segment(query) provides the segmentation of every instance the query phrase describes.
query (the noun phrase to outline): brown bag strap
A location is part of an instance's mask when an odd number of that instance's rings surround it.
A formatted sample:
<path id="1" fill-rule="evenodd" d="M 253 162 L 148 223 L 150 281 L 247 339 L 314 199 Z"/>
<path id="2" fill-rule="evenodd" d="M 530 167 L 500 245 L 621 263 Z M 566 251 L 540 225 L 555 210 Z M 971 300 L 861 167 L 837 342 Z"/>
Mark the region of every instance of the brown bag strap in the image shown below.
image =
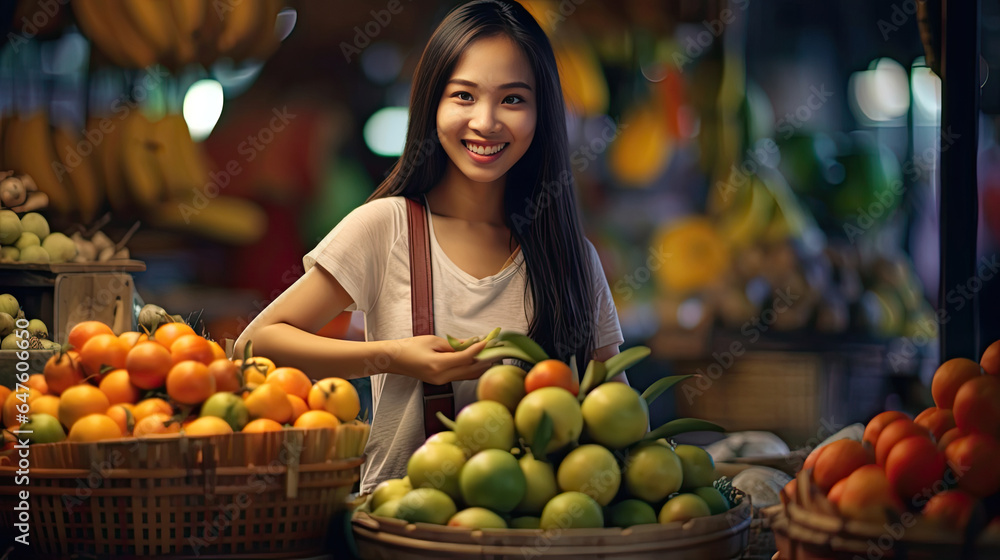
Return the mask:
<path id="1" fill-rule="evenodd" d="M 412 199 L 407 199 L 408 215 L 408 229 L 410 244 L 410 264 L 412 331 L 413 336 L 434 335 L 433 316 L 432 277 L 429 234 L 427 220 L 423 204 Z M 422 382 L 423 396 L 425 437 L 447 429 L 436 416 L 436 412 L 441 411 L 447 418 L 455 419 L 454 394 L 452 384 L 436 385 Z"/>

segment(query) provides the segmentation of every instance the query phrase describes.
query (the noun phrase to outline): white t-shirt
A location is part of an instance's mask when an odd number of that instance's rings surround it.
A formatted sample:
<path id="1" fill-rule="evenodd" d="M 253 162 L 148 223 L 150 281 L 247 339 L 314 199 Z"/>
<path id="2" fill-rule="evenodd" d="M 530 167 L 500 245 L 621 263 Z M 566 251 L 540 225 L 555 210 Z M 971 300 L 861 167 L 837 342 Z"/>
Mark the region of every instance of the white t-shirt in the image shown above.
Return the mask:
<path id="1" fill-rule="evenodd" d="M 366 340 L 402 340 L 413 336 L 410 293 L 408 221 L 405 197 L 388 197 L 366 203 L 351 212 L 303 259 L 306 270 L 317 264 L 333 275 L 356 303 L 347 309 L 364 312 Z M 485 334 L 496 327 L 526 333 L 531 319 L 529 306 L 525 305 L 525 276 L 522 252 L 518 251 L 512 263 L 494 275 L 478 279 L 463 271 L 448 258 L 437 242 L 431 217 L 428 212 L 432 265 L 434 326 L 436 335 L 463 338 Z M 422 387 L 418 380 L 402 375 L 380 373 L 387 364 L 369 364 L 374 409 L 361 486 L 362 493 L 370 493 L 381 480 L 405 477 L 408 458 L 424 441 Z M 623 339 L 611 294 L 596 252 L 588 240 L 596 281 L 597 317 L 596 348 L 622 344 Z M 475 400 L 476 381 L 454 382 L 456 411 Z"/>

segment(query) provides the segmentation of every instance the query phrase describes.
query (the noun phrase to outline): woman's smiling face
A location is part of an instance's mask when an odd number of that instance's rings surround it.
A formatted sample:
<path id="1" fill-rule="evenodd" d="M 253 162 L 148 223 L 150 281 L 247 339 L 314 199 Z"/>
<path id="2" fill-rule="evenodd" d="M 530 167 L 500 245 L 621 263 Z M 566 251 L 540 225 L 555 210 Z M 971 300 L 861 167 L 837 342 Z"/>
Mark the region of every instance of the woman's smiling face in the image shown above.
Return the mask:
<path id="1" fill-rule="evenodd" d="M 505 34 L 480 39 L 473 42 L 460 58 L 440 100 L 437 113 L 437 128 L 440 141 L 453 166 L 464 176 L 475 182 L 488 183 L 502 179 L 514 164 L 525 154 L 533 139 L 536 123 L 536 86 L 531 66 L 521 49 Z"/>

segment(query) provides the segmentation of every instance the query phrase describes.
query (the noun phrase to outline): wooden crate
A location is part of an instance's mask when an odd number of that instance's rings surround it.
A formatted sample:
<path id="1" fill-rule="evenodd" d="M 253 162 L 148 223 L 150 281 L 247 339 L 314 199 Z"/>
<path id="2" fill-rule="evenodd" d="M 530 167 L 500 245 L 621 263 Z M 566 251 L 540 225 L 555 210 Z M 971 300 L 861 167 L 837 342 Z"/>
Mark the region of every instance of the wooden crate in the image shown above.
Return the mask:
<path id="1" fill-rule="evenodd" d="M 818 349 L 807 345 L 766 345 L 762 342 L 736 356 L 727 355 L 726 350 L 733 341 L 713 345 L 711 357 L 675 361 L 676 374 L 697 374 L 702 377 L 689 379 L 673 389 L 678 417 L 698 417 L 718 423 L 728 431 L 761 430 L 774 432 L 793 448 L 815 445 L 846 426 L 856 422 L 865 422 L 877 411 L 883 410 L 888 381 L 884 357 L 884 346 L 876 344 L 832 346 Z"/>
<path id="2" fill-rule="evenodd" d="M 126 261 L 113 266 L 92 264 L 28 265 L 17 267 L 7 264 L 0 266 L 0 285 L 4 291 L 13 294 L 18 300 L 28 319 L 41 319 L 47 325 L 51 339 L 61 344 L 66 342 L 69 330 L 77 323 L 88 320 L 97 320 L 109 325 L 116 334 L 135 329 L 136 325 L 133 309 L 135 290 L 132 272 L 146 269 L 141 261 Z"/>

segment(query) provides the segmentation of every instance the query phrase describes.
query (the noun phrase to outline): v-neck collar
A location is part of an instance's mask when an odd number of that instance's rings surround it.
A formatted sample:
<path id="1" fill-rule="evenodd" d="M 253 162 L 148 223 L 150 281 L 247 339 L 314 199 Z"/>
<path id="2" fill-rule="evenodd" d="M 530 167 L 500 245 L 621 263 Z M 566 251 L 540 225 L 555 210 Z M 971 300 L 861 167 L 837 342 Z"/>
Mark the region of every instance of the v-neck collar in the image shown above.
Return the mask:
<path id="1" fill-rule="evenodd" d="M 427 216 L 432 255 L 435 260 L 440 263 L 442 268 L 448 270 L 468 284 L 490 284 L 507 278 L 521 267 L 523 260 L 522 252 L 519 246 L 515 251 L 513 259 L 508 259 L 506 266 L 497 272 L 482 278 L 478 278 L 470 274 L 461 268 L 450 259 L 438 242 L 435 232 L 432 215 L 425 195 L 422 195 L 424 204 L 424 210 Z"/>

